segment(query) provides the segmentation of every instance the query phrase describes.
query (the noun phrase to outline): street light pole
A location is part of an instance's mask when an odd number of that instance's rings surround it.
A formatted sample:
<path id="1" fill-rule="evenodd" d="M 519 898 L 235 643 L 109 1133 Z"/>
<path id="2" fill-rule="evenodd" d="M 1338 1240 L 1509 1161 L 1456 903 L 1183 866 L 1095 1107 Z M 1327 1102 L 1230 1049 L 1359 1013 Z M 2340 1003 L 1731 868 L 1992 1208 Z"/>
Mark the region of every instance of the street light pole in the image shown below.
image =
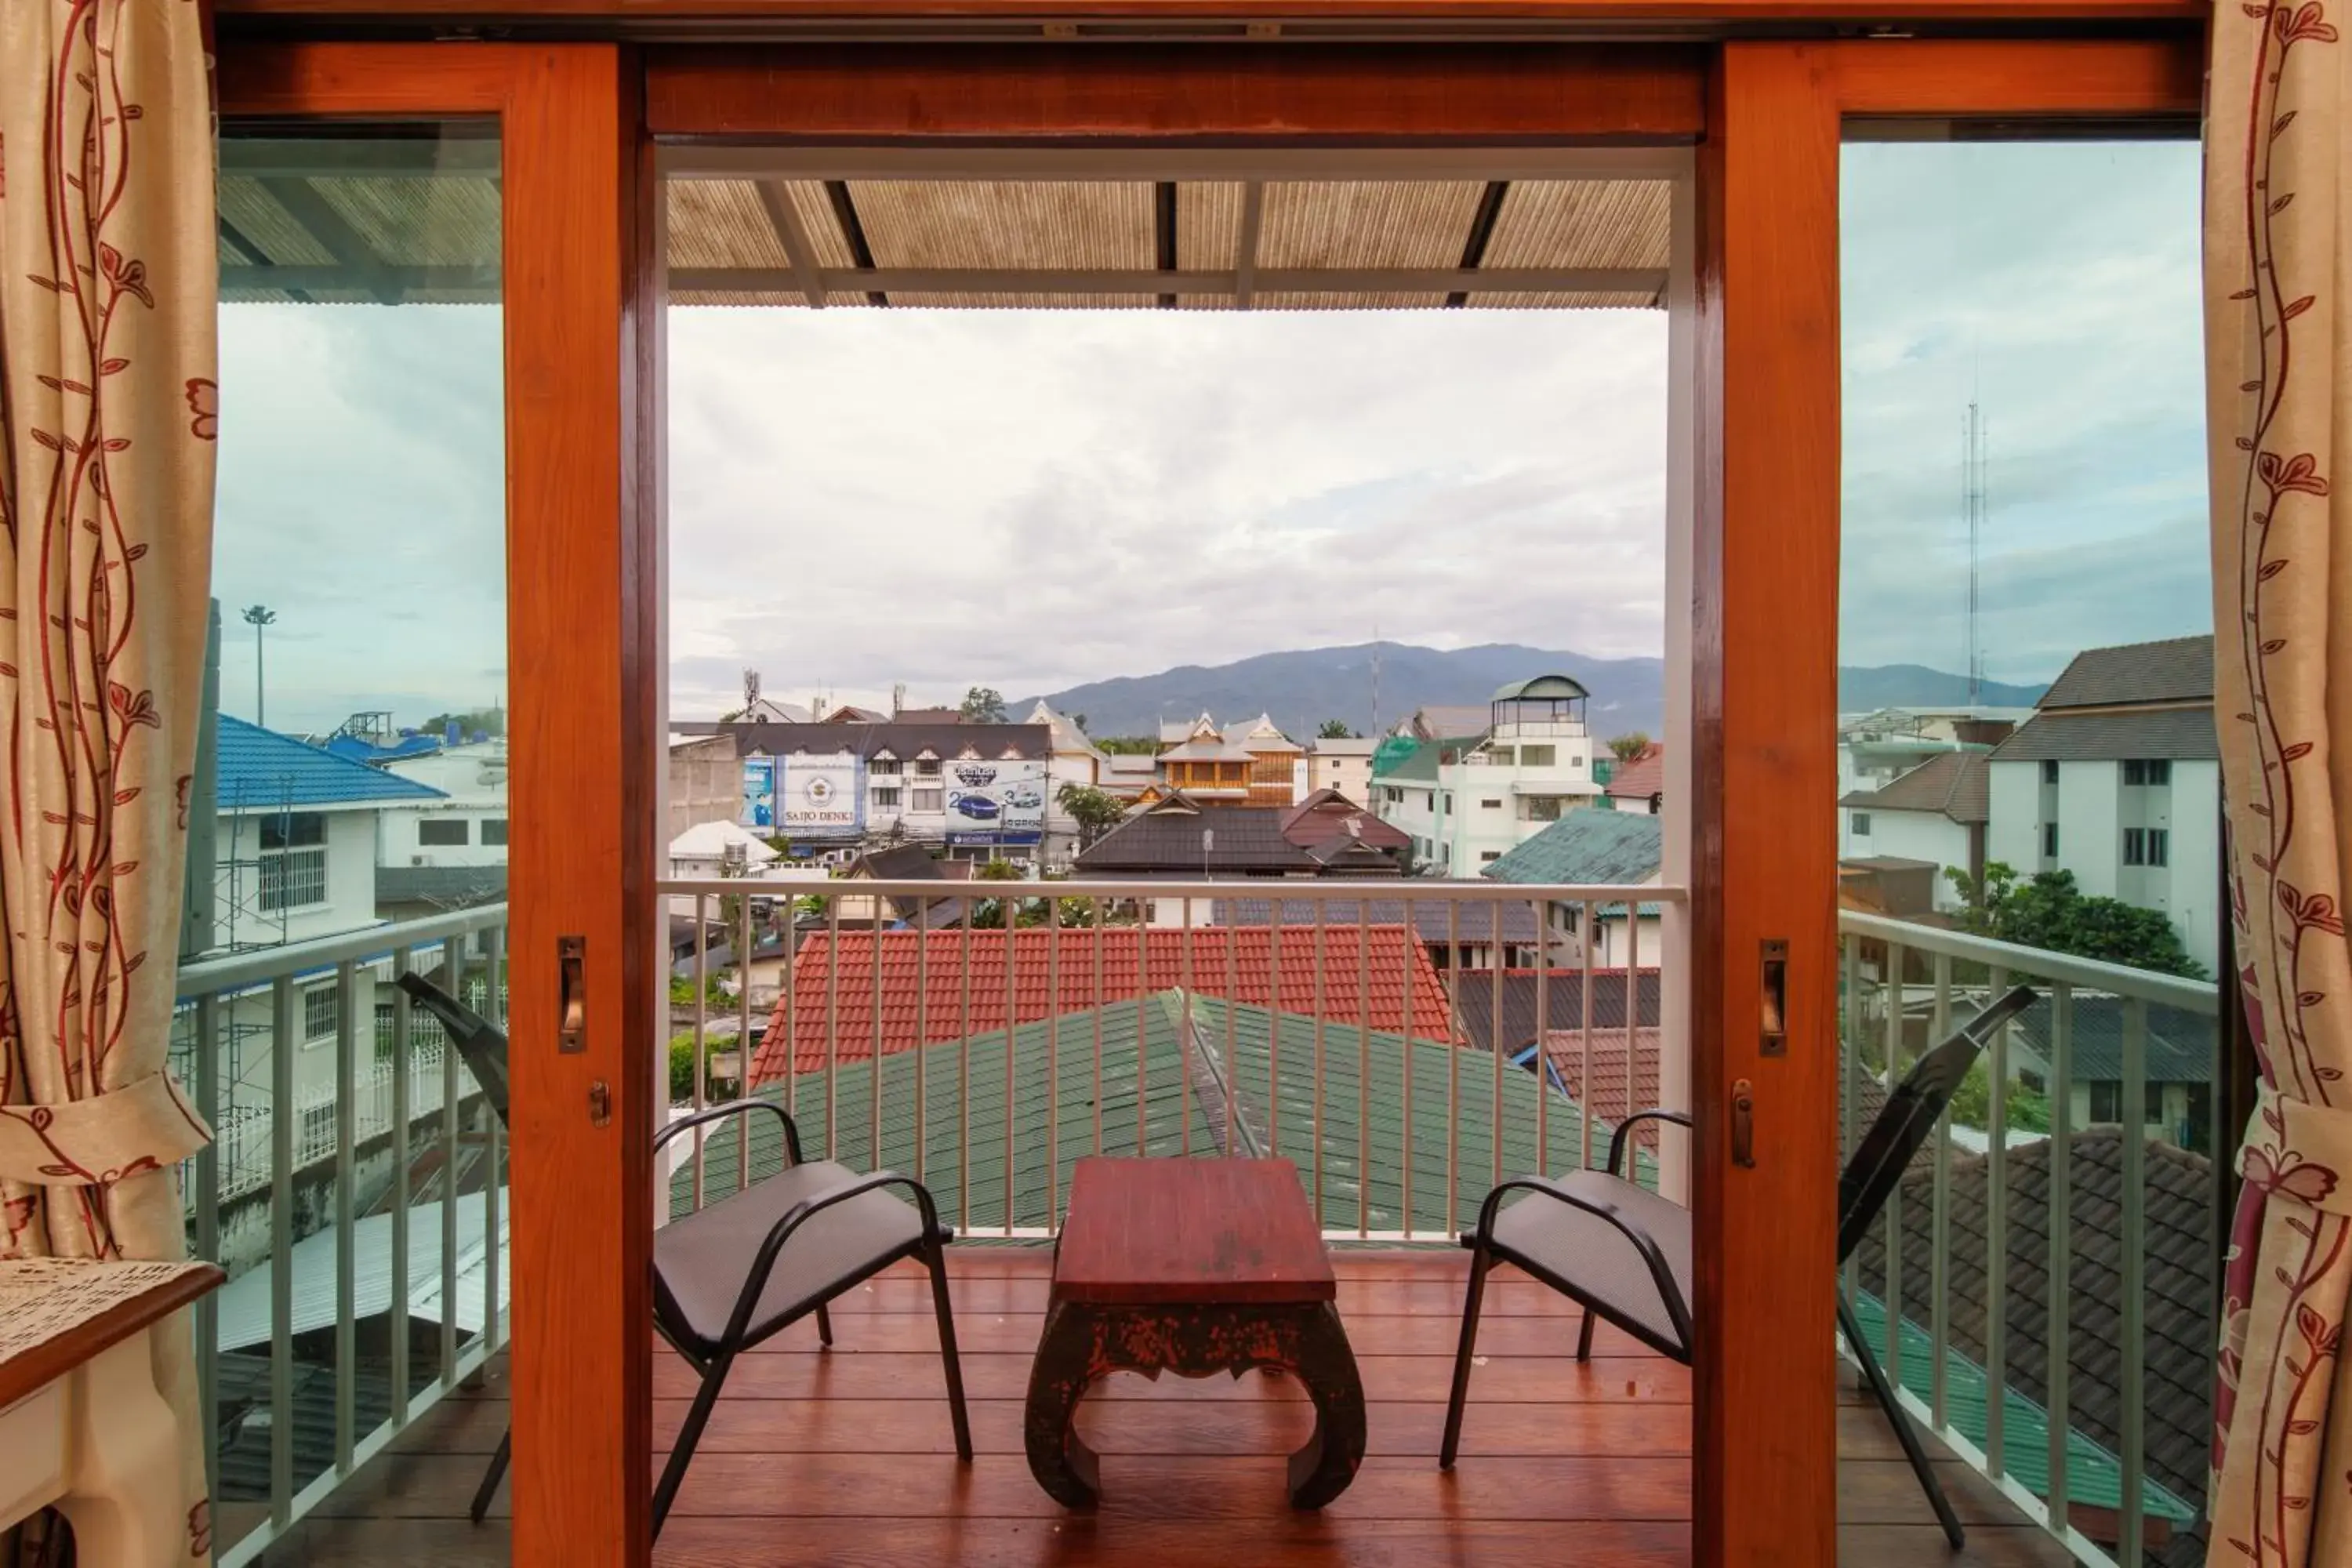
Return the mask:
<path id="1" fill-rule="evenodd" d="M 266 729 L 263 637 L 263 629 L 276 620 L 276 613 L 264 605 L 256 604 L 243 610 L 243 620 L 255 627 L 257 659 L 256 682 L 257 697 L 256 725 Z"/>

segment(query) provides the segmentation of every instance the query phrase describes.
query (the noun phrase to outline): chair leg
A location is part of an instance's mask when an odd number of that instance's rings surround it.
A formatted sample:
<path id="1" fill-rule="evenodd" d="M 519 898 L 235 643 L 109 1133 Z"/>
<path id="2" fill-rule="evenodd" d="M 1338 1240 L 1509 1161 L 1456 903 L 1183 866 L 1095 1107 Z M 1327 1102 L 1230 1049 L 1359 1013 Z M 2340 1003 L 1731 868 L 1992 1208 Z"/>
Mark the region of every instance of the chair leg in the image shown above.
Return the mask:
<path id="1" fill-rule="evenodd" d="M 652 1536 L 656 1541 L 716 1402 L 735 1352 L 730 1349 L 721 1351 L 703 1372 L 702 1381 L 656 1487 L 652 1510 Z"/>
<path id="2" fill-rule="evenodd" d="M 479 1525 L 483 1521 L 510 1460 L 511 1427 L 503 1436 L 471 1504 L 470 1516 L 473 1523 Z"/>
<path id="3" fill-rule="evenodd" d="M 1490 1266 L 1490 1255 L 1482 1238 L 1474 1252 L 1440 1457 L 1441 1469 L 1450 1469 L 1455 1462 L 1486 1278 Z"/>
<path id="4" fill-rule="evenodd" d="M 1885 1413 L 1954 1551 L 1963 1549 L 1965 1534 L 1924 1450 L 1912 1422 L 1898 1403 L 1892 1385 L 1862 1331 L 1848 1304 L 1841 1294 L 1837 1310 L 1839 1326 L 1863 1369 L 1875 1398 Z"/>
<path id="5" fill-rule="evenodd" d="M 814 1310 L 822 1346 L 830 1348 L 834 1342 L 834 1336 L 827 1306 L 822 1303 Z"/>
<path id="6" fill-rule="evenodd" d="M 1577 1360 L 1580 1363 L 1590 1362 L 1597 1319 L 1590 1307 L 1583 1310 L 1578 1342 Z"/>
<path id="7" fill-rule="evenodd" d="M 940 1344 L 958 1454 L 962 1462 L 969 1464 L 974 1458 L 953 1324 L 943 1247 L 935 1238 L 929 1247 L 927 1260 L 931 1278 Z"/>

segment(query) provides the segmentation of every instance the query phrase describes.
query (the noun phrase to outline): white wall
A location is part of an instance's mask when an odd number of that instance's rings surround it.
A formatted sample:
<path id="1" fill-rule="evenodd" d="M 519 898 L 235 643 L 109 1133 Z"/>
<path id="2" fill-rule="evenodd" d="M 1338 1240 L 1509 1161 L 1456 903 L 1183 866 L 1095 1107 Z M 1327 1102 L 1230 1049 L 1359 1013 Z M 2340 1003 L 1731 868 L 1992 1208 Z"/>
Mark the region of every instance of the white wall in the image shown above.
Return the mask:
<path id="1" fill-rule="evenodd" d="M 2074 873 L 2079 891 L 2089 896 L 2120 897 L 2122 768 L 2118 762 L 2065 762 L 2060 765 L 2057 793 L 2058 866 Z"/>
<path id="2" fill-rule="evenodd" d="M 507 811 L 503 801 L 493 806 L 467 805 L 457 802 L 425 801 L 387 805 L 382 812 L 378 865 L 403 868 L 417 865 L 439 867 L 499 866 L 508 862 L 507 844 L 485 844 L 484 823 L 507 823 Z M 455 821 L 465 823 L 467 842 L 462 846 L 423 842 L 422 825 L 427 821 L 441 823 Z"/>
<path id="3" fill-rule="evenodd" d="M 2023 876 L 2030 876 L 2040 864 L 2040 813 L 2042 763 L 2038 762 L 1994 762 L 1989 767 L 1990 817 L 1987 835 L 1987 860 L 2005 862 Z"/>
<path id="4" fill-rule="evenodd" d="M 1941 873 L 1944 868 L 1969 868 L 1969 836 L 1967 827 L 1938 813 L 1841 807 L 1841 858 L 1895 857 L 1931 861 L 1938 867 L 1934 904 L 1940 910 L 1959 907 L 1960 896 Z M 1859 815 L 1868 817 L 1871 830 L 1866 836 L 1854 831 L 1853 818 Z"/>
<path id="5" fill-rule="evenodd" d="M 322 810 L 325 830 L 326 901 L 283 911 L 260 912 L 258 861 L 264 813 L 243 816 L 225 814 L 216 819 L 215 942 L 226 947 L 299 942 L 381 924 L 375 914 L 375 868 L 377 862 L 377 812 L 376 808 Z"/>
<path id="6" fill-rule="evenodd" d="M 2218 971 L 2220 953 L 2221 851 L 2219 834 L 2220 788 L 2219 763 L 2208 761 L 2176 761 L 2171 763 L 2168 911 L 2189 953 L 2210 973 Z"/>

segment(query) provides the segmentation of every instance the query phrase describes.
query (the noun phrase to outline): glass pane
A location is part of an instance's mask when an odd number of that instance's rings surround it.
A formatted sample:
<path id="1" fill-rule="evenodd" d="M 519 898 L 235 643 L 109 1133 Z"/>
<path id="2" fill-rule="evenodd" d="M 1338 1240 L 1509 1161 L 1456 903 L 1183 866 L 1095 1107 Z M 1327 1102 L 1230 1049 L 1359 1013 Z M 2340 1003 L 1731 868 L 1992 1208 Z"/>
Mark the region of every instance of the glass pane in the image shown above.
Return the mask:
<path id="1" fill-rule="evenodd" d="M 208 706 L 215 714 L 196 784 L 175 1065 L 221 1133 L 188 1181 L 191 1239 L 231 1274 L 198 1326 L 212 1418 L 216 1548 L 230 1551 L 389 1420 L 396 1403 L 445 1388 L 505 1338 L 504 1178 L 496 1114 L 444 1029 L 393 983 L 404 967 L 436 980 L 495 1022 L 503 1018 L 507 683 L 499 147 L 492 127 L 230 125 L 221 140 L 219 474 Z M 381 1483 L 379 1467 L 344 1481 L 338 1505 Z M 456 1445 L 489 1450 L 500 1422 Z"/>
<path id="2" fill-rule="evenodd" d="M 1842 175 L 1844 469 L 1839 823 L 1849 1141 L 1922 1054 L 2011 984 L 2030 984 L 2038 997 L 1974 1062 L 1952 1103 L 1948 1136 L 1931 1139 L 1845 1273 L 1869 1341 L 1946 1427 L 2038 1497 L 2061 1489 L 2072 1523 L 2119 1560 L 2199 1562 L 2212 1351 L 2213 1093 L 2221 886 L 2200 318 L 2198 149 L 2193 141 L 1850 142 Z"/>

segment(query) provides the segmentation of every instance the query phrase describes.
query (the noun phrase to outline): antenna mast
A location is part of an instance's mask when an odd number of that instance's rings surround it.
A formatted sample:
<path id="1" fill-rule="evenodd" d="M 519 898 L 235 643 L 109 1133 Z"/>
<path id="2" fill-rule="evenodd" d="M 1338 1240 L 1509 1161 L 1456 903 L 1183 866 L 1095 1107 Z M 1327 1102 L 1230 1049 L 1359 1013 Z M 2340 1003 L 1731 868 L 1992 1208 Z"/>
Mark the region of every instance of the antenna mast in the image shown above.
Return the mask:
<path id="1" fill-rule="evenodd" d="M 1984 661 L 1980 633 L 1980 568 L 1982 536 L 1987 515 L 1987 487 L 1986 429 L 1980 405 L 1972 395 L 1964 415 L 1963 509 L 1968 535 L 1969 563 L 1966 616 L 1966 650 L 1969 706 L 1979 705 L 1984 681 Z"/>

